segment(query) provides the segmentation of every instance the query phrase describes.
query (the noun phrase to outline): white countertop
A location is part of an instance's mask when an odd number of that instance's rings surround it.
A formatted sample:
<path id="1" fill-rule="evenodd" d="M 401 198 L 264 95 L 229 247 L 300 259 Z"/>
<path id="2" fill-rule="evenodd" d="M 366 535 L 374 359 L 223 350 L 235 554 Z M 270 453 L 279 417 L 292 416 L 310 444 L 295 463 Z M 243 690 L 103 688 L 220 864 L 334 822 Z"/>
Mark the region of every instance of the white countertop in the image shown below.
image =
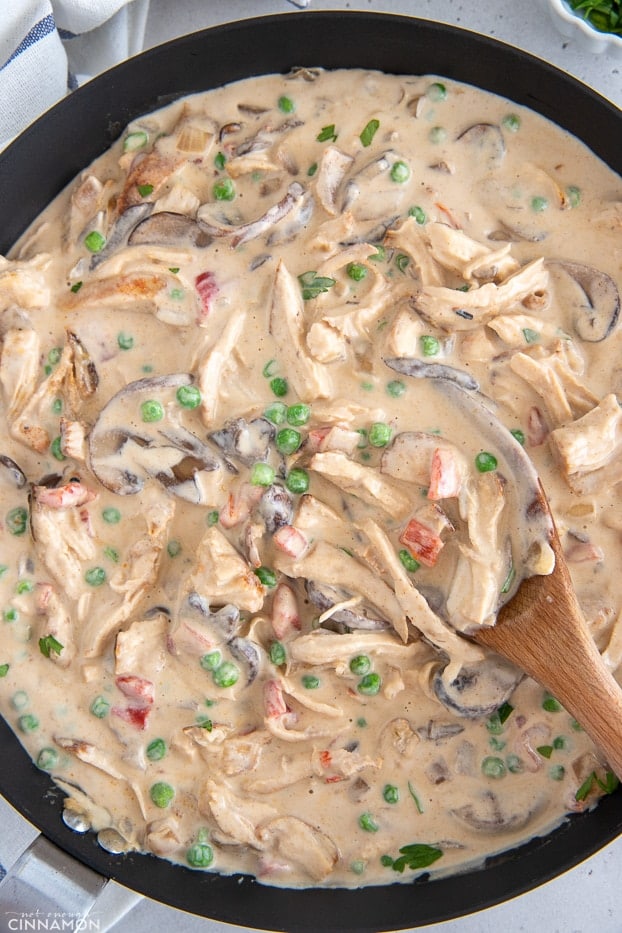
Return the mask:
<path id="1" fill-rule="evenodd" d="M 622 61 L 610 55 L 589 54 L 557 32 L 544 7 L 544 0 L 383 0 L 309 0 L 311 10 L 356 10 L 401 13 L 449 23 L 493 36 L 528 51 L 560 67 L 622 106 Z M 509 902 L 462 919 L 424 927 L 430 933 L 606 933 L 622 933 L 622 837 L 596 855 L 563 876 Z M 151 0 L 144 42 L 145 48 L 217 23 L 284 11 L 304 18 L 305 12 L 284 0 Z M 177 933 L 241 933 L 242 928 L 201 919 L 142 898 L 111 928 L 116 933 L 152 933 L 168 929 Z M 0 798 L 0 864 L 8 869 L 36 835 L 36 831 Z M 97 914 L 109 922 L 129 904 L 121 889 L 110 883 L 97 906 Z M 0 932 L 8 928 L 0 916 Z"/>

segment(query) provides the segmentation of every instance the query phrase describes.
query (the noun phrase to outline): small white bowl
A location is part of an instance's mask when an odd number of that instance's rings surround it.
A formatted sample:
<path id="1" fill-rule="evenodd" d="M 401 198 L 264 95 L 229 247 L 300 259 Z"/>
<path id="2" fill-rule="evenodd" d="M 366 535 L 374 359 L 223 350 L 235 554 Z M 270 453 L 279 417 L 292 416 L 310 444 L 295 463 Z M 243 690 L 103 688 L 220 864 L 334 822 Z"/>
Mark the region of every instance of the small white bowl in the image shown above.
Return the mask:
<path id="1" fill-rule="evenodd" d="M 599 31 L 589 24 L 579 13 L 575 13 L 565 0 L 544 0 L 548 7 L 553 21 L 561 34 L 576 41 L 583 50 L 596 54 L 607 53 L 622 60 L 622 36 L 615 35 Z"/>

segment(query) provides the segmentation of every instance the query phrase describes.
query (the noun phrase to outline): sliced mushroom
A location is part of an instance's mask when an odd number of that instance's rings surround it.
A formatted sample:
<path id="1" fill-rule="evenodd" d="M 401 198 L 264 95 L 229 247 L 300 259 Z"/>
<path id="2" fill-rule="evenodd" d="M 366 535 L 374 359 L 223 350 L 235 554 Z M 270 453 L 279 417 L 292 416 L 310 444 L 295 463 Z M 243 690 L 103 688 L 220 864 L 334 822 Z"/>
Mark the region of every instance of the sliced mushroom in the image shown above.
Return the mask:
<path id="1" fill-rule="evenodd" d="M 528 823 L 545 802 L 544 798 L 536 799 L 531 808 L 513 812 L 507 812 L 500 800 L 498 795 L 489 790 L 484 790 L 477 800 L 451 810 L 452 815 L 478 833 L 489 834 L 505 833 L 520 829 Z"/>
<path id="2" fill-rule="evenodd" d="M 132 246 L 148 244 L 150 245 L 187 246 L 191 245 L 198 248 L 205 248 L 213 241 L 213 237 L 202 227 L 201 223 L 186 215 L 169 211 L 159 211 L 142 219 L 133 228 L 128 239 L 128 244 Z M 131 212 L 129 209 L 124 216 Z"/>
<path id="3" fill-rule="evenodd" d="M 293 497 L 283 485 L 273 484 L 267 488 L 260 501 L 257 510 L 262 519 L 269 534 L 274 534 L 279 528 L 292 524 L 294 510 Z"/>
<path id="4" fill-rule="evenodd" d="M 439 701 L 447 708 L 466 718 L 475 719 L 490 715 L 507 701 L 524 675 L 516 666 L 496 656 L 491 656 L 475 664 L 463 665 L 456 674 L 454 665 L 437 669 L 432 679 L 432 688 Z"/>
<path id="5" fill-rule="evenodd" d="M 572 321 L 575 332 L 580 339 L 589 342 L 600 342 L 612 334 L 618 322 L 620 313 L 620 295 L 617 285 L 611 276 L 585 264 L 561 260 L 548 260 L 547 267 L 562 270 L 577 284 L 579 294 L 575 294 L 571 304 Z"/>
<path id="6" fill-rule="evenodd" d="M 199 210 L 198 218 L 201 222 L 206 233 L 214 237 L 230 237 L 230 246 L 234 248 L 256 238 L 269 231 L 291 211 L 302 200 L 306 190 L 297 182 L 292 182 L 283 198 L 269 209 L 260 217 L 253 221 L 235 226 L 224 226 L 218 225 L 211 221 L 204 207 Z"/>
<path id="7" fill-rule="evenodd" d="M 120 495 L 132 495 L 142 490 L 147 478 L 154 477 L 174 494 L 199 504 L 204 498 L 198 477 L 200 473 L 219 471 L 222 463 L 199 438 L 180 426 L 163 426 L 160 420 L 142 423 L 140 429 L 131 428 L 139 418 L 143 403 L 157 402 L 164 410 L 178 388 L 192 384 L 192 375 L 183 373 L 141 379 L 129 384 L 119 391 L 103 408 L 89 436 L 89 460 L 92 471 L 105 487 Z"/>
<path id="8" fill-rule="evenodd" d="M 485 123 L 477 123 L 464 130 L 457 138 L 458 142 L 467 147 L 471 157 L 471 164 L 475 163 L 478 167 L 482 166 L 487 171 L 493 171 L 500 166 L 504 158 L 506 149 L 503 135 L 499 126 L 495 124 Z"/>
<path id="9" fill-rule="evenodd" d="M 94 269 L 109 258 L 118 250 L 132 242 L 132 236 L 137 226 L 151 214 L 154 205 L 150 202 L 143 202 L 130 207 L 117 218 L 107 237 L 105 247 L 99 252 L 92 255 L 90 262 L 90 269 Z"/>
<path id="10" fill-rule="evenodd" d="M 476 391 L 479 387 L 477 380 L 467 372 L 440 363 L 428 363 L 417 358 L 384 358 L 386 365 L 403 375 L 411 376 L 415 378 L 424 378 L 448 380 L 463 388 Z"/>
<path id="11" fill-rule="evenodd" d="M 258 646 L 249 639 L 236 636 L 229 641 L 227 645 L 233 656 L 239 661 L 245 664 L 247 671 L 247 685 L 252 684 L 259 672 L 261 666 L 262 654 Z"/>
<path id="12" fill-rule="evenodd" d="M 0 454 L 0 476 L 18 489 L 24 488 L 27 483 L 27 477 L 18 465 L 11 458 L 6 455 Z"/>
<path id="13" fill-rule="evenodd" d="M 339 587 L 330 586 L 306 579 L 305 584 L 306 592 L 313 605 L 321 611 L 321 627 L 336 631 L 344 632 L 353 630 L 381 631 L 390 628 L 390 624 L 376 611 L 365 605 L 358 606 L 358 599 L 356 608 L 346 608 L 345 604 L 353 602 L 353 594 Z"/>
<path id="14" fill-rule="evenodd" d="M 229 421 L 221 428 L 208 434 L 209 438 L 226 456 L 238 460 L 247 466 L 266 459 L 275 433 L 274 427 L 266 418 L 256 418 L 249 422 L 240 417 Z"/>

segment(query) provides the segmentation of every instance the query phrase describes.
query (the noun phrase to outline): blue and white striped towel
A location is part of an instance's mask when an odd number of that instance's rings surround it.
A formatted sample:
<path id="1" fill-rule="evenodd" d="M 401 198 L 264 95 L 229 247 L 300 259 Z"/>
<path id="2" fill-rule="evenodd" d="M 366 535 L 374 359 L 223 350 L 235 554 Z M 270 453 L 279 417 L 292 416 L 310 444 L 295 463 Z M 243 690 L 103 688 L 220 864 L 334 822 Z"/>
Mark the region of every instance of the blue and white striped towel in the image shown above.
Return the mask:
<path id="1" fill-rule="evenodd" d="M 150 0 L 0 0 L 0 149 L 35 118 L 80 83 L 142 49 Z"/>

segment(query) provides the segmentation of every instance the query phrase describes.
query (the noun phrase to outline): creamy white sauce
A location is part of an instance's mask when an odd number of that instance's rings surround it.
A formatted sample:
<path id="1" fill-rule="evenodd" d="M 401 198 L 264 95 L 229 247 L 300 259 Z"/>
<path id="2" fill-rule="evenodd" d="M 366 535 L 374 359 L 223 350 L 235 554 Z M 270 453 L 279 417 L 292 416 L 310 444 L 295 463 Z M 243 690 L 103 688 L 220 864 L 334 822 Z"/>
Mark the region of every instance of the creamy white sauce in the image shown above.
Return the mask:
<path id="1" fill-rule="evenodd" d="M 622 218 L 621 181 L 579 142 L 535 114 L 490 94 L 433 76 L 407 78 L 355 71 L 316 72 L 249 80 L 188 99 L 139 120 L 45 212 L 0 267 L 4 460 L 1 475 L 0 710 L 33 758 L 68 794 L 67 809 L 86 818 L 109 849 L 142 850 L 218 872 L 248 871 L 267 884 L 353 886 L 408 880 L 421 870 L 450 873 L 550 829 L 596 800 L 609 773 L 583 731 L 533 682 L 462 635 L 490 623 L 525 575 L 551 571 L 546 522 L 531 509 L 533 482 L 521 460 L 523 444 L 548 494 L 581 605 L 611 669 L 621 670 L 620 588 L 615 576 L 620 554 L 620 330 L 615 326 Z M 506 429 L 497 435 L 458 401 L 477 385 Z M 400 848 L 422 844 L 423 858 L 400 866 Z M 430 364 L 468 388 L 419 376 Z"/>

